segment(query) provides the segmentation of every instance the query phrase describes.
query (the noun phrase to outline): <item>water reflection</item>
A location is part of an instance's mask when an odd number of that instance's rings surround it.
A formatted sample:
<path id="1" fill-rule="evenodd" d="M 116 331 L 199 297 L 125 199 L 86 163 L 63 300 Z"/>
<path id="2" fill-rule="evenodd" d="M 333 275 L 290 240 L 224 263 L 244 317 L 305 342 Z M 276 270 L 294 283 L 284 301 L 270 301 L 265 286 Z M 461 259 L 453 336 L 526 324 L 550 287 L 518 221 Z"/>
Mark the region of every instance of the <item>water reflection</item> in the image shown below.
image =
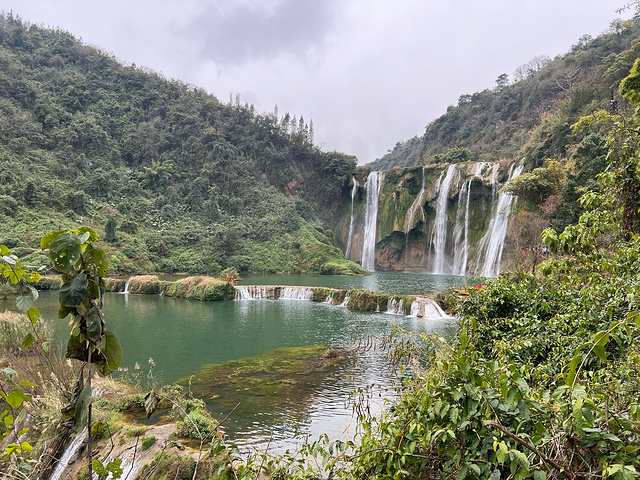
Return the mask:
<path id="1" fill-rule="evenodd" d="M 248 274 L 243 276 L 243 281 L 239 284 L 254 285 L 281 285 L 318 286 L 342 289 L 359 289 L 403 295 L 433 295 L 443 292 L 450 292 L 452 288 L 459 288 L 466 285 L 471 285 L 480 283 L 469 277 L 450 275 L 401 272 L 375 272 L 369 276 L 343 276 L 299 275 L 284 275 Z"/>

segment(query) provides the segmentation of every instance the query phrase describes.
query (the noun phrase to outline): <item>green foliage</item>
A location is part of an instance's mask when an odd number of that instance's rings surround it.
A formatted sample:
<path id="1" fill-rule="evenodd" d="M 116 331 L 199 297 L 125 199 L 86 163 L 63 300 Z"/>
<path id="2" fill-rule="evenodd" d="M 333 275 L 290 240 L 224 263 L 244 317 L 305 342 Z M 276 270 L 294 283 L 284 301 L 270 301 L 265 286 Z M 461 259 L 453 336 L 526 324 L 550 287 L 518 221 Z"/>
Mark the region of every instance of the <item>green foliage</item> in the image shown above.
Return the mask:
<path id="1" fill-rule="evenodd" d="M 118 239 L 116 233 L 117 223 L 114 217 L 109 217 L 105 225 L 105 241 L 111 243 L 116 243 Z"/>
<path id="2" fill-rule="evenodd" d="M 122 357 L 122 351 L 116 337 L 106 330 L 102 312 L 102 295 L 105 289 L 102 277 L 106 274 L 108 263 L 105 252 L 93 245 L 97 238 L 97 233 L 88 227 L 82 227 L 76 230 L 50 232 L 41 239 L 41 247 L 48 250 L 53 265 L 63 273 L 59 296 L 61 305 L 59 315 L 62 319 L 71 314 L 71 335 L 67 347 L 67 357 L 86 361 L 93 355 L 91 362 L 96 365 L 103 374 L 107 375 L 117 368 Z"/>
<path id="3" fill-rule="evenodd" d="M 473 161 L 473 154 L 468 148 L 464 147 L 459 147 L 457 146 L 452 148 L 441 154 L 437 154 L 432 157 L 432 162 L 435 163 L 446 164 Z"/>
<path id="4" fill-rule="evenodd" d="M 20 437 L 30 430 L 22 424 L 27 414 L 27 403 L 33 403 L 32 397 L 21 388 L 37 385 L 28 381 L 17 379 L 18 372 L 12 368 L 6 367 L 0 370 L 7 381 L 0 382 L 0 398 L 6 407 L 0 414 L 0 425 L 1 439 L 13 435 L 3 443 L 3 447 L 0 451 L 0 467 L 6 474 L 15 474 L 24 468 L 32 450 L 31 443 L 24 441 L 20 441 Z M 19 311 L 25 315 L 32 325 L 39 321 L 40 313 L 38 309 L 32 306 L 34 301 L 38 299 L 39 293 L 32 285 L 40 281 L 40 275 L 34 272 L 30 273 L 23 268 L 22 264 L 6 245 L 0 245 L 0 278 L 3 284 L 7 281 L 16 286 L 19 294 L 16 299 L 16 305 Z M 27 348 L 33 344 L 34 337 L 30 331 L 24 337 L 21 343 L 23 348 Z M 48 342 L 43 342 L 41 346 L 44 352 L 48 354 Z M 37 330 L 33 327 L 33 333 L 37 335 Z M 15 333 L 17 329 L 11 329 L 11 333 Z M 3 337 L 7 340 L 5 331 Z"/>
<path id="5" fill-rule="evenodd" d="M 546 159 L 544 167 L 535 168 L 532 172 L 526 172 L 511 180 L 505 188 L 508 191 L 525 199 L 533 205 L 540 205 L 551 196 L 560 194 L 563 189 L 566 182 L 566 172 L 562 165 L 559 161 L 551 159 Z"/>
<path id="6" fill-rule="evenodd" d="M 141 443 L 141 450 L 143 451 L 148 449 L 149 448 L 156 442 L 157 438 L 153 435 L 150 435 L 143 437 Z"/>
<path id="7" fill-rule="evenodd" d="M 80 42 L 67 32 L 44 28 L 7 14 L 0 17 L 0 115 L 7 123 L 0 133 L 0 221 L 5 238 L 18 238 L 35 248 L 37 239 L 50 229 L 73 229 L 91 219 L 105 219 L 96 229 L 105 231 L 106 251 L 113 273 L 185 272 L 214 275 L 229 265 L 239 270 L 272 268 L 250 259 L 254 244 L 260 244 L 261 255 L 278 263 L 278 239 L 287 234 L 297 236 L 300 229 L 313 223 L 332 228 L 348 194 L 348 185 L 357 163 L 355 157 L 336 152 L 325 152 L 313 143 L 312 129 L 304 122 L 294 126 L 273 114 L 258 114 L 252 106 L 237 103 L 225 104 L 203 90 L 134 66 L 125 66 L 115 58 Z M 298 272 L 306 268 L 294 261 L 277 264 L 279 271 Z M 27 39 L 38 39 L 36 47 L 10 41 L 15 34 Z M 115 251 L 116 242 L 124 256 Z"/>
<path id="8" fill-rule="evenodd" d="M 212 438 L 215 434 L 215 429 L 218 423 L 206 410 L 200 409 L 196 409 L 188 412 L 188 418 L 185 416 L 178 422 L 175 433 L 177 437 L 182 438 L 193 438 L 191 439 Z"/>

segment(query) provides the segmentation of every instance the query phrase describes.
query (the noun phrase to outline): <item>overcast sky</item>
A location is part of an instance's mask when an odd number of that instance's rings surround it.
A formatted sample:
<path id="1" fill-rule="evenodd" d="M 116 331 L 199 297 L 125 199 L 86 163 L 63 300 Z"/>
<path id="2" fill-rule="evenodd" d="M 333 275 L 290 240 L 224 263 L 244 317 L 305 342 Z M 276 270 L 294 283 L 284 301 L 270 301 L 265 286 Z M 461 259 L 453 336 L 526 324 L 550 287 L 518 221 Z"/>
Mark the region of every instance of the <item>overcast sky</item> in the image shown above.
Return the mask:
<path id="1" fill-rule="evenodd" d="M 399 142 L 423 133 L 426 125 L 446 111 L 447 106 L 456 104 L 459 96 L 493 87 L 498 74 L 509 73 L 539 54 L 554 56 L 567 52 L 584 33 L 596 36 L 607 30 L 611 21 L 620 16 L 614 11 L 627 1 L 621 0 L 196 0 L 0 0 L 0 10 L 11 11 L 28 21 L 61 28 L 110 53 L 126 63 L 134 63 L 206 89 L 223 101 L 239 93 L 242 102 L 253 103 L 259 112 L 272 111 L 277 103 L 281 117 L 286 112 L 314 122 L 315 140 L 326 150 L 338 150 L 358 156 L 360 164 L 373 161 Z"/>

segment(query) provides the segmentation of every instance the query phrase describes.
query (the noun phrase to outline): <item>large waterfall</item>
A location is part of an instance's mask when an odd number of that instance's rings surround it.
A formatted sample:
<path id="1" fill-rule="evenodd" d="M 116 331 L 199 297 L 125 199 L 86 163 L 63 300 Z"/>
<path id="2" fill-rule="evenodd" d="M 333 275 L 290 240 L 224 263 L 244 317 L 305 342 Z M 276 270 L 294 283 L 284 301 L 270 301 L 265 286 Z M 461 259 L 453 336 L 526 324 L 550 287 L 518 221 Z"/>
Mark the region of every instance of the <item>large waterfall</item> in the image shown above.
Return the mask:
<path id="1" fill-rule="evenodd" d="M 500 264 L 508 225 L 508 221 L 511 209 L 517 197 L 508 192 L 499 193 L 497 205 L 494 209 L 487 232 L 480 241 L 480 250 L 482 253 L 483 265 L 480 275 L 487 277 L 494 277 L 498 275 L 500 271 Z M 513 179 L 521 174 L 523 169 L 523 164 L 516 167 L 512 166 L 509 173 L 509 180 Z"/>
<path id="2" fill-rule="evenodd" d="M 452 164 L 441 168 L 434 164 L 421 167 L 394 168 L 388 172 L 371 172 L 364 185 L 364 195 L 358 195 L 355 179 L 351 191 L 352 205 L 344 217 L 340 233 L 347 257 L 358 257 L 363 267 L 371 271 L 375 268 L 396 271 L 422 271 L 441 274 L 466 275 L 471 274 L 492 277 L 499 275 L 510 212 L 518 198 L 508 193 L 499 191 L 507 177 L 510 181 L 522 173 L 524 164 L 513 165 L 508 171 L 503 167 L 504 163 L 473 162 Z M 413 190 L 418 182 L 422 182 L 419 191 Z"/>
<path id="3" fill-rule="evenodd" d="M 353 237 L 354 212 L 354 202 L 355 196 L 357 189 L 357 182 L 354 176 L 352 178 L 353 185 L 351 193 L 351 199 L 350 220 L 349 227 L 348 236 L 345 254 L 345 258 L 348 259 L 350 254 Z"/>
<path id="4" fill-rule="evenodd" d="M 433 271 L 435 273 L 444 273 L 445 248 L 446 244 L 448 224 L 447 207 L 448 203 L 449 189 L 453 178 L 457 170 L 454 164 L 450 164 L 446 172 L 446 175 L 440 184 L 436 205 L 436 216 L 434 230 L 434 239 L 433 244 L 435 257 Z"/>
<path id="5" fill-rule="evenodd" d="M 375 265 L 375 250 L 377 227 L 378 204 L 381 186 L 382 172 L 376 171 L 372 171 L 369 175 L 365 184 L 366 200 L 364 207 L 365 214 L 364 219 L 364 237 L 363 241 L 361 265 L 367 270 L 374 271 Z"/>
<path id="6" fill-rule="evenodd" d="M 463 183 L 458 198 L 458 205 L 456 217 L 456 223 L 454 229 L 454 255 L 452 273 L 458 275 L 463 275 L 466 273 L 468 256 L 469 213 L 471 180 Z"/>

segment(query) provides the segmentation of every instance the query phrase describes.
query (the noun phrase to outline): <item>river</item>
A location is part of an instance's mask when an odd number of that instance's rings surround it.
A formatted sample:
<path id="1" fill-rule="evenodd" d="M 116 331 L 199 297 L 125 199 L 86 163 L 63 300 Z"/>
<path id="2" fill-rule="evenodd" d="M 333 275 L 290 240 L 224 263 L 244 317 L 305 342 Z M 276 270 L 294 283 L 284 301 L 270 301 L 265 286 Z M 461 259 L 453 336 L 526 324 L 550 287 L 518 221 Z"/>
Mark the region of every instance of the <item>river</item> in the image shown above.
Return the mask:
<path id="1" fill-rule="evenodd" d="M 384 407 L 385 398 L 393 398 L 394 381 L 378 340 L 388 335 L 396 325 L 414 333 L 440 333 L 448 337 L 455 328 L 451 319 L 426 319 L 372 312 L 354 312 L 342 307 L 301 300 L 242 300 L 226 302 L 205 302 L 148 295 L 106 294 L 104 308 L 106 325 L 120 340 L 124 353 L 121 370 L 113 376 L 145 385 L 179 382 L 196 395 L 204 398 L 212 415 L 220 419 L 226 417 L 235 406 L 240 404 L 224 424 L 229 441 L 245 447 L 262 446 L 270 442 L 272 448 L 285 447 L 295 443 L 295 436 L 315 436 L 326 432 L 331 438 L 352 436 L 355 428 L 349 400 L 350 392 L 370 389 L 374 396 L 369 408 L 375 413 Z M 341 288 L 359 288 L 403 294 L 433 293 L 466 283 L 465 278 L 438 275 L 379 272 L 369 277 L 340 277 L 297 275 L 249 276 L 241 283 L 322 286 Z M 67 321 L 57 319 L 57 292 L 43 292 L 36 304 L 46 321 L 54 322 L 55 342 L 62 345 L 69 336 Z M 344 358 L 324 360 L 317 359 L 329 346 L 345 354 Z M 375 347 L 367 350 L 353 348 L 359 344 Z M 0 310 L 8 305 L 0 302 Z"/>

